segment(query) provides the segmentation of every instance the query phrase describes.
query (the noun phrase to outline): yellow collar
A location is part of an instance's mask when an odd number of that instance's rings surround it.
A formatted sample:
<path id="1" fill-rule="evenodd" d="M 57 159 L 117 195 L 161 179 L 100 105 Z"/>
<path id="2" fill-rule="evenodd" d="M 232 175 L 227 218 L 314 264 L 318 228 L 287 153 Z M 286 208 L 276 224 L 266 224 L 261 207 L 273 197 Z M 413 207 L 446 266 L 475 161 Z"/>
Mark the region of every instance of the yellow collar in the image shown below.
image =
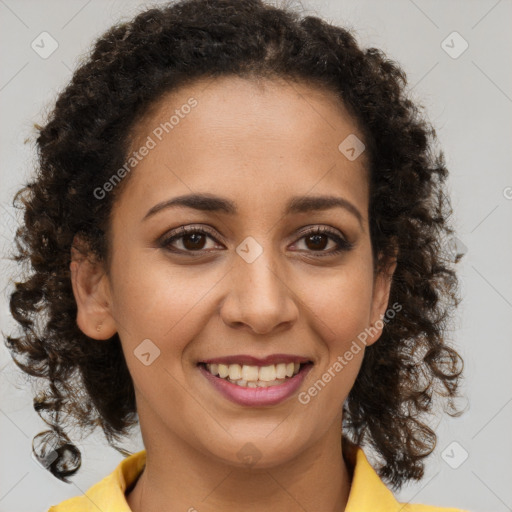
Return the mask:
<path id="1" fill-rule="evenodd" d="M 362 449 L 350 443 L 344 438 L 343 448 L 344 456 L 350 471 L 352 479 L 348 502 L 344 512 L 465 512 L 458 509 L 436 507 L 425 505 L 402 504 L 397 502 L 390 490 L 384 484 L 368 461 Z M 95 512 L 99 510 L 113 512 L 131 512 L 125 497 L 125 492 L 135 481 L 140 474 L 145 464 L 146 458 L 146 450 L 141 450 L 122 460 L 113 472 L 102 480 L 91 487 L 84 495 L 68 499 L 55 506 L 51 507 L 48 512 Z"/>

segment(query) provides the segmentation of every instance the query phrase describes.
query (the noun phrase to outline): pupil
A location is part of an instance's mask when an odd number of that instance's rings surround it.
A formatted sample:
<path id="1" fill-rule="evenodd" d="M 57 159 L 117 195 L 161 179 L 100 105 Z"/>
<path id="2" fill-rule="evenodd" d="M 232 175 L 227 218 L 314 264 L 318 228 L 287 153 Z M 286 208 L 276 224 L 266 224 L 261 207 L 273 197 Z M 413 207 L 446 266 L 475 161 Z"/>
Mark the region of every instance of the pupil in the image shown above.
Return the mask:
<path id="1" fill-rule="evenodd" d="M 202 247 L 200 242 L 202 237 L 204 240 L 204 235 L 197 233 L 195 234 L 191 234 L 184 237 L 183 242 L 184 246 L 188 249 L 201 249 Z M 191 244 L 186 242 L 190 240 L 192 240 Z"/>
<path id="2" fill-rule="evenodd" d="M 308 237 L 308 239 L 313 241 L 313 245 L 318 245 L 319 243 L 321 247 L 314 247 L 314 249 L 321 249 L 325 248 L 325 243 L 323 244 L 321 243 L 321 239 L 324 238 L 324 243 L 325 241 L 325 235 L 319 234 L 315 234 L 317 235 L 312 235 Z"/>

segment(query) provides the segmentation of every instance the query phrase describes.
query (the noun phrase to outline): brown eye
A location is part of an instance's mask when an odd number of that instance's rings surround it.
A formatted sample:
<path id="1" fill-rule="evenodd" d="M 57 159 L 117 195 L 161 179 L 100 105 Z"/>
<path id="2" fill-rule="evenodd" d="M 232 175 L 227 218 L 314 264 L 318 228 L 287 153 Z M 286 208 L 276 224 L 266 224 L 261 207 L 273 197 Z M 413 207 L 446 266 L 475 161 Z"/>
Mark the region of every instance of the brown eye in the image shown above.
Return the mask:
<path id="1" fill-rule="evenodd" d="M 306 243 L 311 250 L 316 251 L 320 250 L 324 250 L 326 245 L 328 244 L 329 239 L 326 235 L 320 234 L 308 235 L 310 236 L 305 237 Z"/>
<path id="2" fill-rule="evenodd" d="M 351 250 L 354 246 L 354 244 L 349 242 L 338 234 L 338 233 L 325 227 L 317 227 L 306 232 L 300 240 L 303 240 L 307 251 L 315 253 L 313 257 L 333 256 Z M 334 250 L 325 250 L 328 245 L 329 241 L 335 241 Z"/>
<path id="3" fill-rule="evenodd" d="M 183 226 L 164 237 L 159 243 L 160 247 L 175 253 L 191 253 L 204 251 L 208 240 L 210 239 L 217 243 L 217 240 L 204 228 L 185 226 Z"/>
<path id="4" fill-rule="evenodd" d="M 204 234 L 200 233 L 194 233 L 186 235 L 181 237 L 183 241 L 182 242 L 184 247 L 188 250 L 200 250 L 204 248 L 206 238 Z"/>
<path id="5" fill-rule="evenodd" d="M 203 227 L 183 226 L 163 238 L 159 243 L 161 247 L 171 252 L 186 255 L 194 255 L 196 252 L 198 257 L 202 252 L 209 250 L 206 247 L 208 239 L 218 243 L 214 236 L 207 230 Z M 351 250 L 354 245 L 346 240 L 336 232 L 324 227 L 317 227 L 305 233 L 299 240 L 303 240 L 306 247 L 305 252 L 315 253 L 313 257 L 333 256 Z M 330 241 L 335 243 L 332 250 L 327 250 Z"/>

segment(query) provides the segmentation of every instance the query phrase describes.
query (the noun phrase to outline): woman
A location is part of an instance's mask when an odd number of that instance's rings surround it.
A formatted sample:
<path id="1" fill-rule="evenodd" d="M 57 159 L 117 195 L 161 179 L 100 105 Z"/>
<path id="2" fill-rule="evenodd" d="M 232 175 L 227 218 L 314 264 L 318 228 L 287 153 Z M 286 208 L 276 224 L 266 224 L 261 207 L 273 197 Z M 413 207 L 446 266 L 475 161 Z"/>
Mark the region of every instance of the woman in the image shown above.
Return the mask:
<path id="1" fill-rule="evenodd" d="M 17 194 L 25 209 L 25 220 L 17 236 L 20 261 L 30 261 L 33 270 L 11 295 L 11 308 L 24 333 L 6 341 L 22 370 L 48 380 L 48 391 L 35 399 L 35 407 L 51 428 L 34 439 L 41 443 L 38 456 L 55 476 L 65 481 L 80 468 L 80 453 L 65 431 L 73 418 L 81 428 L 101 426 L 112 445 L 139 422 L 145 449 L 124 459 L 114 472 L 81 496 L 52 507 L 51 511 L 253 510 L 450 511 L 425 505 L 399 505 L 389 489 L 423 476 L 423 460 L 435 447 L 436 435 L 423 420 L 440 395 L 452 411 L 462 367 L 460 356 L 445 340 L 447 318 L 458 303 L 456 275 L 447 258 L 449 202 L 442 192 L 447 173 L 441 153 L 434 150 L 435 134 L 405 94 L 405 73 L 376 49 L 362 50 L 347 30 L 254 0 L 188 0 L 140 13 L 133 21 L 112 28 L 98 40 L 90 58 L 75 73 L 38 137 L 40 170 L 35 180 Z M 376 470 L 367 462 L 363 445 L 374 453 Z"/>

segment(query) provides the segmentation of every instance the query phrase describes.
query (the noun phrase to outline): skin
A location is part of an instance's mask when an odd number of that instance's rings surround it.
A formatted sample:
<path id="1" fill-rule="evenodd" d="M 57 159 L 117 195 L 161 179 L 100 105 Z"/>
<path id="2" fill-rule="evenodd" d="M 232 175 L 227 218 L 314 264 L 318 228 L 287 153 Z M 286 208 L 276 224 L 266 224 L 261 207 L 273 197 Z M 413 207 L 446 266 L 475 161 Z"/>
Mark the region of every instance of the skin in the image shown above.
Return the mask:
<path id="1" fill-rule="evenodd" d="M 361 367 L 363 349 L 305 406 L 297 398 L 325 373 L 361 333 L 384 315 L 388 306 L 390 279 L 396 265 L 390 261 L 388 274 L 374 277 L 368 218 L 369 190 L 365 154 L 350 162 L 337 147 L 351 133 L 364 140 L 356 124 L 332 93 L 304 83 L 268 79 L 257 81 L 225 76 L 209 82 L 199 81 L 166 95 L 136 128 L 133 149 L 139 148 L 153 131 L 192 96 L 199 104 L 136 166 L 112 209 L 111 256 L 109 268 L 74 250 L 71 268 L 78 309 L 77 322 L 84 334 L 105 341 L 118 331 L 134 385 L 142 436 L 147 453 L 146 468 L 126 500 L 133 511 L 239 511 L 344 510 L 350 490 L 350 476 L 341 449 L 341 409 Z M 315 364 L 296 395 L 273 407 L 248 407 L 229 402 L 198 372 L 198 360 L 242 353 L 262 357 L 276 352 L 306 356 Z M 146 213 L 157 204 L 180 195 L 203 192 L 234 200 L 239 210 L 237 215 L 180 208 L 164 209 L 144 220 Z M 349 200 L 361 214 L 361 223 L 349 210 L 338 208 L 283 216 L 284 207 L 291 196 L 332 195 Z M 174 254 L 157 244 L 160 237 L 183 225 L 210 226 L 215 236 L 194 244 L 182 238 L 172 242 L 176 250 L 199 247 L 191 256 Z M 325 226 L 354 244 L 353 249 L 321 258 L 338 246 L 329 236 L 313 242 L 300 229 Z M 146 367 L 133 353 L 144 339 L 149 339 L 160 349 L 160 356 Z M 252 264 L 241 258 L 235 249 L 250 235 L 264 249 Z M 250 467 L 238 458 L 239 451 L 250 442 L 261 457 Z M 366 345 L 376 342 L 382 333 L 379 329 Z"/>

